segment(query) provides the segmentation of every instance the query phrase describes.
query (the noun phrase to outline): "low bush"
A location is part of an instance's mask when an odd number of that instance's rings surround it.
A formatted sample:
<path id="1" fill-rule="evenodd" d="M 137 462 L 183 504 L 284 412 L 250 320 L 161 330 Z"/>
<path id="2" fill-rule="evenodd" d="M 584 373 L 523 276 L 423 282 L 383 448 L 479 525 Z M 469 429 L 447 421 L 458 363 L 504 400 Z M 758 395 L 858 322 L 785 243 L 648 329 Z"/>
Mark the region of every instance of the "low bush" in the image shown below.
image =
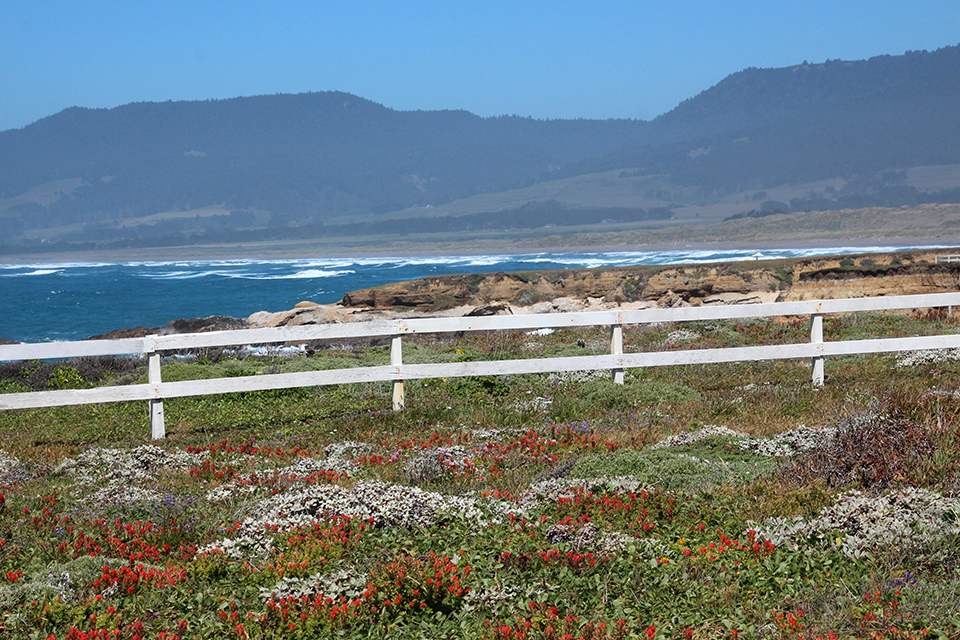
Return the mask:
<path id="1" fill-rule="evenodd" d="M 832 487 L 852 487 L 877 490 L 882 490 L 894 485 L 908 483 L 917 470 L 935 451 L 925 426 L 905 417 L 894 417 L 889 415 L 861 414 L 847 419 L 837 426 L 833 439 L 827 447 L 802 456 L 782 470 L 782 478 L 786 481 L 804 484 L 823 482 Z"/>

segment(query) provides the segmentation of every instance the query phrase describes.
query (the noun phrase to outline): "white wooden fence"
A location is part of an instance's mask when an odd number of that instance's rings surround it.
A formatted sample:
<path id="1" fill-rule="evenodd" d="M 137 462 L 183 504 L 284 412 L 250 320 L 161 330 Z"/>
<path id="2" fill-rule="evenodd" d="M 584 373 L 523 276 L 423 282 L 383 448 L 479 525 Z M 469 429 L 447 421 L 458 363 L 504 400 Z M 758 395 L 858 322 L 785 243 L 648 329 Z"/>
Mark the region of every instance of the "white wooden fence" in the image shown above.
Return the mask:
<path id="1" fill-rule="evenodd" d="M 625 368 L 804 358 L 811 358 L 813 385 L 824 385 L 824 358 L 828 356 L 960 347 L 960 334 L 914 337 L 824 342 L 822 317 L 826 314 L 960 306 L 960 292 L 922 295 L 718 306 L 548 314 L 441 318 L 426 318 L 238 330 L 192 334 L 153 335 L 132 339 L 0 345 L 0 361 L 71 358 L 84 356 L 134 354 L 148 357 L 148 383 L 86 389 L 0 394 L 0 410 L 140 400 L 149 402 L 152 437 L 164 438 L 163 399 L 170 398 L 298 387 L 381 381 L 393 382 L 393 409 L 404 408 L 403 380 L 489 375 L 500 375 L 592 370 L 610 370 L 613 381 L 622 385 Z M 160 352 L 254 344 L 289 343 L 390 336 L 391 356 L 389 365 L 174 382 L 162 382 Z M 610 354 L 584 356 L 418 364 L 402 363 L 402 336 L 474 331 L 526 330 L 604 326 L 611 327 Z M 792 316 L 810 316 L 810 342 L 729 348 L 624 353 L 623 325 Z"/>

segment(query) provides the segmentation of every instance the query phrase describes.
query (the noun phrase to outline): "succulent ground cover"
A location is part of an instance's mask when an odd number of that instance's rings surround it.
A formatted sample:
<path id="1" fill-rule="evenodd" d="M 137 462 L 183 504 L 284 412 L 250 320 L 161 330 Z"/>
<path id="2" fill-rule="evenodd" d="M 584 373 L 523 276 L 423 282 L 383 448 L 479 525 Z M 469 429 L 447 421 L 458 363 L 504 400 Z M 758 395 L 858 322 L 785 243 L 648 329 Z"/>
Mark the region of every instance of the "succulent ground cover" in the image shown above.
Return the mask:
<path id="1" fill-rule="evenodd" d="M 166 440 L 151 442 L 144 406 L 134 403 L 0 413 L 0 636 L 16 638 L 490 638 L 602 640 L 616 638 L 960 638 L 960 361 L 947 352 L 827 359 L 825 388 L 812 388 L 808 362 L 792 361 L 630 370 L 622 388 L 594 372 L 408 382 L 406 411 L 390 412 L 390 387 L 381 383 L 168 400 Z M 605 332 L 587 330 L 429 337 L 405 341 L 405 362 L 601 353 L 610 345 Z M 367 343 L 322 345 L 309 357 L 267 357 L 228 351 L 169 355 L 163 371 L 168 380 L 384 363 L 388 347 Z M 626 350 L 684 349 L 803 341 L 807 322 L 754 321 L 632 327 L 625 331 Z M 4 364 L 0 372 L 0 391 L 127 383 L 144 377 L 143 362 L 100 359 L 80 362 Z M 827 318 L 827 339 L 956 332 L 956 321 L 942 315 L 861 315 Z"/>

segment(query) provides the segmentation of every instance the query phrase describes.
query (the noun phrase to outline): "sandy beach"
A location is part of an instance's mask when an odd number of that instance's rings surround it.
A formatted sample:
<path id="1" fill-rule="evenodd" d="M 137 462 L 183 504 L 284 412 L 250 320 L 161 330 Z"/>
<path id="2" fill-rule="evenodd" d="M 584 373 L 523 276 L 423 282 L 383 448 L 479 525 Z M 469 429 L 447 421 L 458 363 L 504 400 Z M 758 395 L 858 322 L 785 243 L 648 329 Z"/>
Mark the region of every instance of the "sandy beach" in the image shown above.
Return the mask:
<path id="1" fill-rule="evenodd" d="M 199 260 L 264 260 L 316 258 L 500 255 L 577 252 L 630 252 L 685 251 L 856 248 L 949 247 L 960 246 L 960 204 L 928 204 L 905 209 L 874 208 L 850 210 L 800 212 L 700 225 L 680 224 L 659 229 L 639 229 L 604 232 L 570 229 L 563 234 L 544 235 L 543 230 L 479 235 L 432 234 L 416 236 L 364 236 L 316 238 L 296 240 L 96 250 L 91 251 L 0 254 L 0 264 Z"/>
<path id="2" fill-rule="evenodd" d="M 721 240 L 577 245 L 550 247 L 537 245 L 458 243 L 443 243 L 439 244 L 413 243 L 340 247 L 306 241 L 253 243 L 234 245 L 196 245 L 192 246 L 0 255 L 0 264 L 38 264 L 61 263 L 200 260 L 264 260 L 318 258 L 351 258 L 424 256 L 517 255 L 542 253 L 595 253 L 685 251 L 800 249 L 859 248 L 866 250 L 875 247 L 895 249 L 903 247 L 960 247 L 960 234 L 947 235 L 832 238 L 816 239 L 811 238 L 756 241 Z"/>

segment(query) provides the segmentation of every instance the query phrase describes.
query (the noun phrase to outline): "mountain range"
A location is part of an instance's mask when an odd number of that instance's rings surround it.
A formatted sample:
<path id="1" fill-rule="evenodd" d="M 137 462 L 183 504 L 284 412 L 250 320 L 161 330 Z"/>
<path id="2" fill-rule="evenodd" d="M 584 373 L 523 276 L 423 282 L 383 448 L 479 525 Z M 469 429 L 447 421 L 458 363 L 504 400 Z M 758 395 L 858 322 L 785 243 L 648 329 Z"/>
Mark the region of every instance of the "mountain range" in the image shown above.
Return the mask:
<path id="1" fill-rule="evenodd" d="M 960 46 L 852 61 L 830 60 L 771 69 L 746 68 L 653 120 L 539 120 L 516 116 L 483 118 L 464 111 L 399 111 L 343 92 L 325 92 L 185 102 L 135 103 L 108 109 L 70 108 L 19 129 L 0 132 L 0 254 L 53 249 L 160 246 L 270 239 L 348 236 L 379 238 L 408 233 L 506 233 L 535 230 L 647 227 L 800 211 L 960 201 Z"/>

